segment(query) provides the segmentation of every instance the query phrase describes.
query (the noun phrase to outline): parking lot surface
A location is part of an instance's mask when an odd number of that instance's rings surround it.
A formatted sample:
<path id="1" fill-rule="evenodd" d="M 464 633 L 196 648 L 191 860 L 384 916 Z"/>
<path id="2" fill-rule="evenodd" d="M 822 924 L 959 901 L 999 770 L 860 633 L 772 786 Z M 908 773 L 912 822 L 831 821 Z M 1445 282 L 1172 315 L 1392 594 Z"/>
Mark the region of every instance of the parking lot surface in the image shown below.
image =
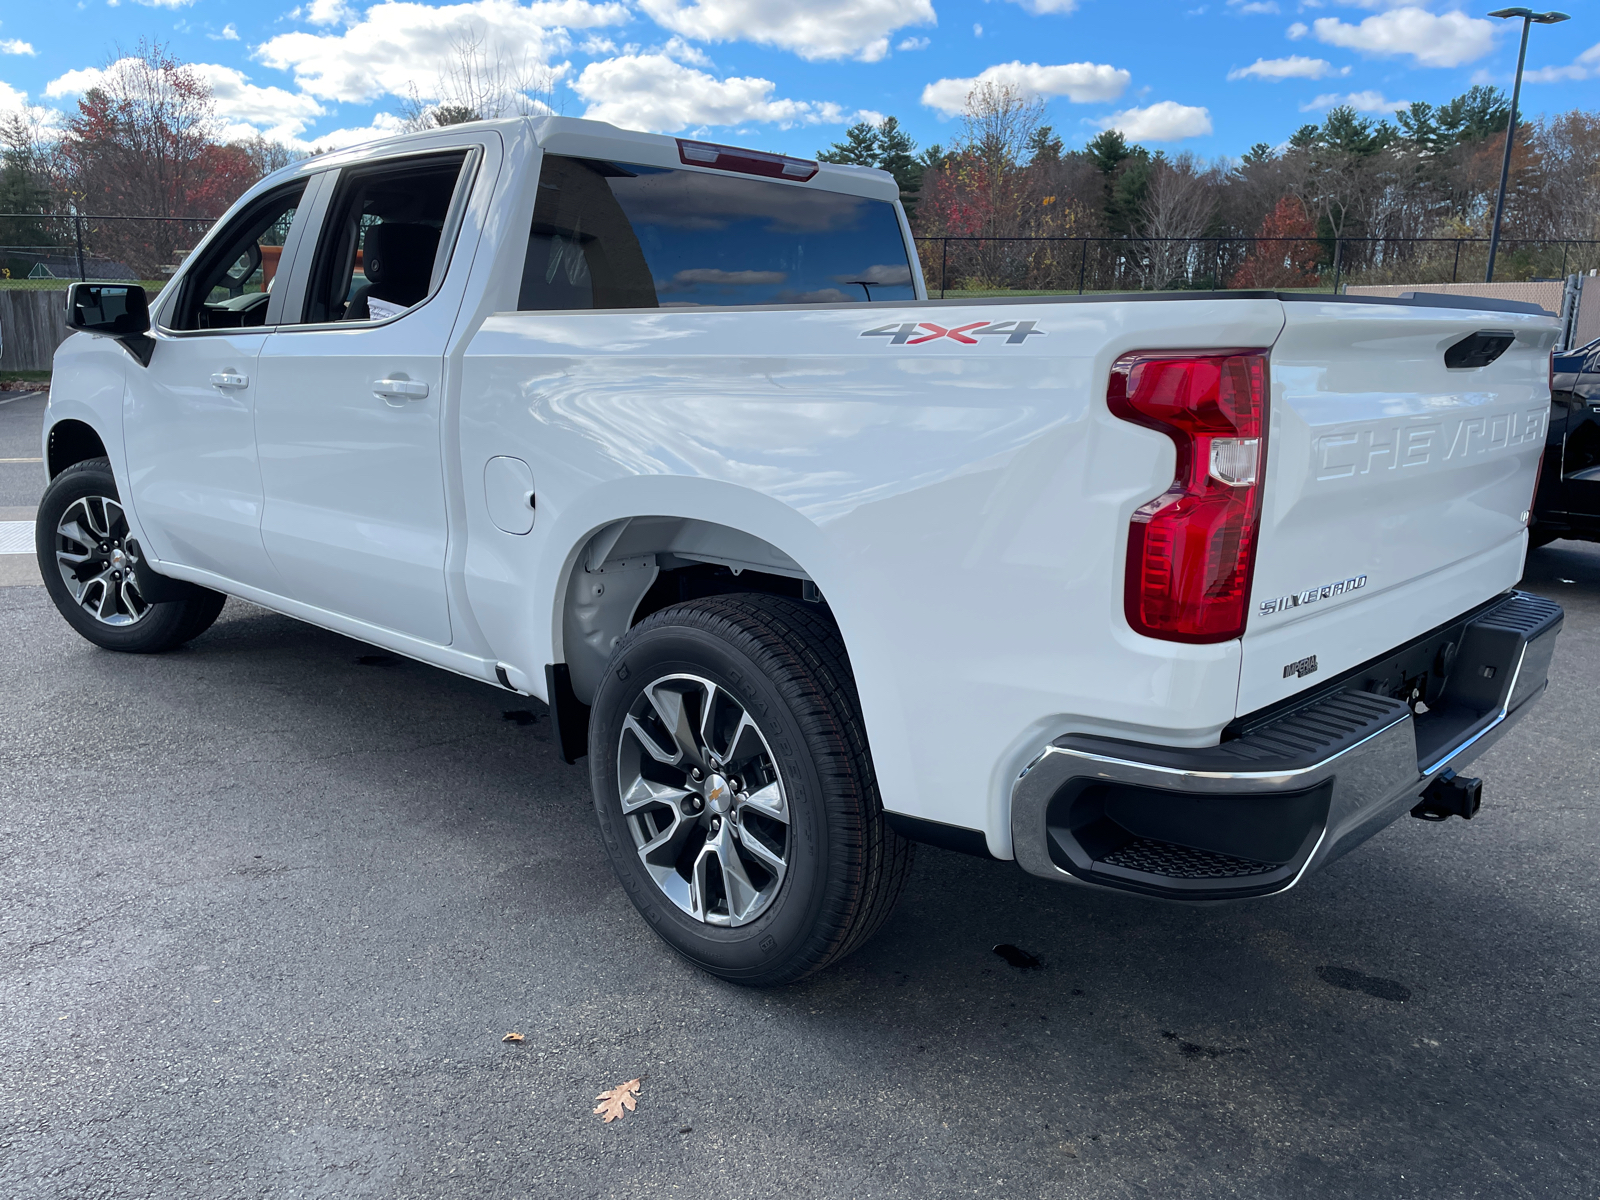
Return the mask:
<path id="1" fill-rule="evenodd" d="M 1532 555 L 1526 585 L 1567 608 L 1550 690 L 1537 709 L 1472 769 L 1486 779 L 1484 810 L 1472 823 L 1402 821 L 1285 897 L 1203 910 L 1083 892 L 1024 876 L 1015 866 L 921 848 L 909 893 L 877 939 L 833 970 L 786 990 L 755 992 L 719 983 L 677 960 L 649 931 L 615 884 L 595 833 L 584 765 L 560 763 L 542 706 L 233 601 L 212 631 L 175 654 L 140 658 L 100 652 L 73 635 L 36 585 L 0 590 L 0 1197 L 836 1197 L 1589 1196 L 1600 1190 L 1596 982 L 1600 651 L 1600 548 L 1560 543 Z M 643 1076 L 637 1111 L 608 1126 L 590 1111 L 600 1090 Z M 1019 946 L 1043 965 L 1011 967 L 995 945 Z"/>

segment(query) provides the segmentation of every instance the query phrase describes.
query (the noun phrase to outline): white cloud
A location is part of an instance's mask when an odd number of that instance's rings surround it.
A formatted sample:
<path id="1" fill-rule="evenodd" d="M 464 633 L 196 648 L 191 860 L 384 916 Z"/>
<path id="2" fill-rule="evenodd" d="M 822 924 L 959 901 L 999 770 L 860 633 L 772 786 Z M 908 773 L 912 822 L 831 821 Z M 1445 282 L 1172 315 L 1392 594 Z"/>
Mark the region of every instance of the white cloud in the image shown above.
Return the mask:
<path id="1" fill-rule="evenodd" d="M 317 135 L 301 140 L 294 140 L 286 143 L 297 149 L 316 149 L 335 150 L 404 133 L 403 122 L 393 114 L 378 113 L 368 127 L 344 128 Z"/>
<path id="2" fill-rule="evenodd" d="M 542 64 L 569 47 L 568 29 L 618 24 L 627 19 L 627 9 L 619 2 L 590 3 L 585 0 L 536 0 L 528 5 L 509 0 L 476 0 L 436 8 L 403 0 L 381 0 L 340 33 L 295 32 L 278 35 L 257 48 L 254 55 L 270 67 L 292 71 L 301 88 L 319 98 L 354 102 L 369 101 L 385 94 L 405 97 L 414 87 L 424 99 L 436 99 L 440 77 L 454 62 L 456 48 L 465 40 L 478 40 L 487 58 Z"/>
<path id="3" fill-rule="evenodd" d="M 1286 36 L 1291 40 L 1298 40 L 1306 36 L 1310 31 L 1309 27 L 1301 22 L 1295 22 L 1289 26 L 1286 32 Z"/>
<path id="4" fill-rule="evenodd" d="M 6 113 L 26 111 L 27 107 L 27 93 L 16 89 L 0 80 L 0 113 Z"/>
<path id="5" fill-rule="evenodd" d="M 133 0 L 137 4 L 147 7 L 175 9 L 192 5 L 197 0 Z M 120 4 L 120 0 L 108 0 L 109 6 L 116 7 Z"/>
<path id="6" fill-rule="evenodd" d="M 705 41 L 749 41 L 790 50 L 808 61 L 849 58 L 870 62 L 881 60 L 889 50 L 889 35 L 907 25 L 937 24 L 931 0 L 751 0 L 640 0 L 640 8 L 660 25 L 679 34 Z"/>
<path id="7" fill-rule="evenodd" d="M 1336 69 L 1327 60 L 1296 55 L 1278 59 L 1259 59 L 1250 66 L 1229 71 L 1227 79 L 1231 81 L 1253 78 L 1274 82 L 1292 78 L 1319 79 L 1338 74 L 1349 74 L 1349 68 Z"/>
<path id="8" fill-rule="evenodd" d="M 33 56 L 38 53 L 30 43 L 16 39 L 0 39 L 0 54 Z"/>
<path id="9" fill-rule="evenodd" d="M 1077 0 L 1011 0 L 1034 15 L 1057 14 L 1067 14 L 1075 10 L 1077 6 Z"/>
<path id="10" fill-rule="evenodd" d="M 1359 112 L 1386 115 L 1392 115 L 1396 110 L 1409 108 L 1411 102 L 1406 100 L 1393 101 L 1385 99 L 1380 92 L 1371 89 L 1347 94 L 1328 93 L 1317 96 L 1314 100 L 1300 106 L 1300 111 L 1305 112 L 1328 109 L 1339 106 L 1347 106 L 1355 109 Z"/>
<path id="11" fill-rule="evenodd" d="M 1242 15 L 1263 15 L 1276 14 L 1280 12 L 1278 4 L 1273 0 L 1228 0 L 1228 6 Z"/>
<path id="12" fill-rule="evenodd" d="M 659 52 L 681 63 L 708 68 L 714 66 L 709 56 L 680 37 L 674 36 L 661 47 Z"/>
<path id="13" fill-rule="evenodd" d="M 55 99 L 82 94 L 100 83 L 106 72 L 99 68 L 91 67 L 71 70 L 48 83 L 45 89 L 45 96 Z"/>
<path id="14" fill-rule="evenodd" d="M 974 23 L 972 27 L 974 38 L 980 38 L 983 36 L 983 26 L 978 23 Z"/>
<path id="15" fill-rule="evenodd" d="M 299 136 L 315 118 L 324 114 L 325 109 L 314 97 L 276 87 L 260 87 L 249 82 L 249 77 L 233 68 L 215 64 L 195 64 L 194 68 L 211 87 L 218 116 L 225 124 L 224 138 L 249 137 L 252 130 L 263 132 L 270 140 L 291 141 Z"/>
<path id="16" fill-rule="evenodd" d="M 234 24 L 230 22 L 224 26 L 220 33 L 206 35 L 208 39 L 213 40 L 238 41 L 240 37 Z"/>
<path id="17" fill-rule="evenodd" d="M 807 124 L 840 124 L 847 118 L 838 104 L 772 98 L 774 82 L 754 77 L 719 79 L 658 53 L 622 56 L 587 65 L 571 86 L 589 105 L 583 116 L 624 127 L 657 132 L 673 132 L 701 126 L 728 126 L 749 122 L 772 123 L 785 128 Z"/>
<path id="18" fill-rule="evenodd" d="M 357 14 L 341 0 L 313 0 L 302 9 L 297 9 L 290 15 L 316 25 L 328 25 L 349 22 L 357 20 Z"/>
<path id="19" fill-rule="evenodd" d="M 1577 81 L 1593 78 L 1600 78 L 1600 42 L 1582 53 L 1569 65 L 1548 67 L 1526 72 L 1524 76 L 1525 81 L 1539 83 Z"/>
<path id="20" fill-rule="evenodd" d="M 1208 109 L 1204 107 L 1187 106 L 1171 101 L 1164 101 L 1142 108 L 1132 108 L 1114 114 L 1097 122 L 1102 129 L 1116 129 L 1131 141 L 1174 141 L 1211 134 L 1213 129 Z"/>
<path id="21" fill-rule="evenodd" d="M 1025 64 L 1015 61 L 990 67 L 974 77 L 941 79 L 926 86 L 920 99 L 923 104 L 948 115 L 960 114 L 970 92 L 981 83 L 1009 84 L 1028 97 L 1064 96 L 1076 103 L 1111 101 L 1121 96 L 1131 79 L 1129 71 L 1103 64 L 1081 63 L 1045 66 L 1037 63 Z"/>
<path id="22" fill-rule="evenodd" d="M 886 114 L 874 110 L 862 109 L 855 112 L 854 120 L 869 124 L 875 127 L 882 125 L 887 118 Z"/>
<path id="23" fill-rule="evenodd" d="M 904 39 L 894 47 L 898 51 L 919 51 L 927 48 L 931 43 L 930 38 L 912 36 Z"/>
<path id="24" fill-rule="evenodd" d="M 1313 31 L 1320 42 L 1383 57 L 1410 55 L 1420 66 L 1455 67 L 1482 57 L 1492 51 L 1497 25 L 1490 20 L 1470 17 L 1459 11 L 1436 15 L 1418 7 L 1406 6 L 1366 18 L 1357 25 L 1351 25 L 1334 18 L 1319 18 L 1313 22 Z"/>

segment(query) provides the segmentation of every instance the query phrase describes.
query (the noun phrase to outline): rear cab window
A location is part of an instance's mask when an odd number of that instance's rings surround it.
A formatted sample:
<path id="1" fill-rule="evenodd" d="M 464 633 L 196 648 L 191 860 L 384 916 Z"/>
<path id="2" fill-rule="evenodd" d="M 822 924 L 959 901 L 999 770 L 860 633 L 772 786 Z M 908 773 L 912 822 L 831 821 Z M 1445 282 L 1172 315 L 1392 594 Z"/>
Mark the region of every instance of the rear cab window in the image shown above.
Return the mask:
<path id="1" fill-rule="evenodd" d="M 546 154 L 542 164 L 518 304 L 525 311 L 638 308 L 686 308 L 761 305 L 866 303 L 915 300 L 911 266 L 894 204 L 800 185 L 726 174 Z"/>

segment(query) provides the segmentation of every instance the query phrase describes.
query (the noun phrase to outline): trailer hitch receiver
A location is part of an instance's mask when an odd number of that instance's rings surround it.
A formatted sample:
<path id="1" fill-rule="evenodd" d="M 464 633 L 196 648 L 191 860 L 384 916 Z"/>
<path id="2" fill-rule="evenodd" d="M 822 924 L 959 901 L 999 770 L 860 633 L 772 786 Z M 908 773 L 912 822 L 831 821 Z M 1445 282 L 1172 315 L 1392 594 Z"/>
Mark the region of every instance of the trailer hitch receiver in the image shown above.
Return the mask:
<path id="1" fill-rule="evenodd" d="M 1420 802 L 1409 811 L 1414 818 L 1440 823 L 1453 815 L 1469 820 L 1478 813 L 1481 803 L 1482 779 L 1459 776 L 1446 767 L 1429 785 L 1420 798 Z"/>

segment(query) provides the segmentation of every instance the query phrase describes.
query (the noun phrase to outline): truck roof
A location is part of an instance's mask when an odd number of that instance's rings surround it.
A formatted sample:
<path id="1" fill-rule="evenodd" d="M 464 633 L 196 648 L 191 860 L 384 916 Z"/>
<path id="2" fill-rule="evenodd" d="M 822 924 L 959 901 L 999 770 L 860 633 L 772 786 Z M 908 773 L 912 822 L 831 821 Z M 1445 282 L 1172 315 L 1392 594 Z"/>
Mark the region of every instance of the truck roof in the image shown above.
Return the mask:
<path id="1" fill-rule="evenodd" d="M 470 122 L 473 130 L 496 129 L 507 135 L 507 139 L 529 131 L 537 144 L 550 153 L 725 175 L 730 172 L 682 160 L 679 142 L 694 140 L 624 129 L 605 122 L 551 115 Z M 784 184 L 892 202 L 899 198 L 899 188 L 891 174 L 876 169 L 818 162 L 816 174 L 808 180 L 773 180 Z M 269 177 L 276 181 L 395 152 L 413 142 L 434 141 L 450 127 L 442 127 L 371 141 L 303 160 Z"/>

